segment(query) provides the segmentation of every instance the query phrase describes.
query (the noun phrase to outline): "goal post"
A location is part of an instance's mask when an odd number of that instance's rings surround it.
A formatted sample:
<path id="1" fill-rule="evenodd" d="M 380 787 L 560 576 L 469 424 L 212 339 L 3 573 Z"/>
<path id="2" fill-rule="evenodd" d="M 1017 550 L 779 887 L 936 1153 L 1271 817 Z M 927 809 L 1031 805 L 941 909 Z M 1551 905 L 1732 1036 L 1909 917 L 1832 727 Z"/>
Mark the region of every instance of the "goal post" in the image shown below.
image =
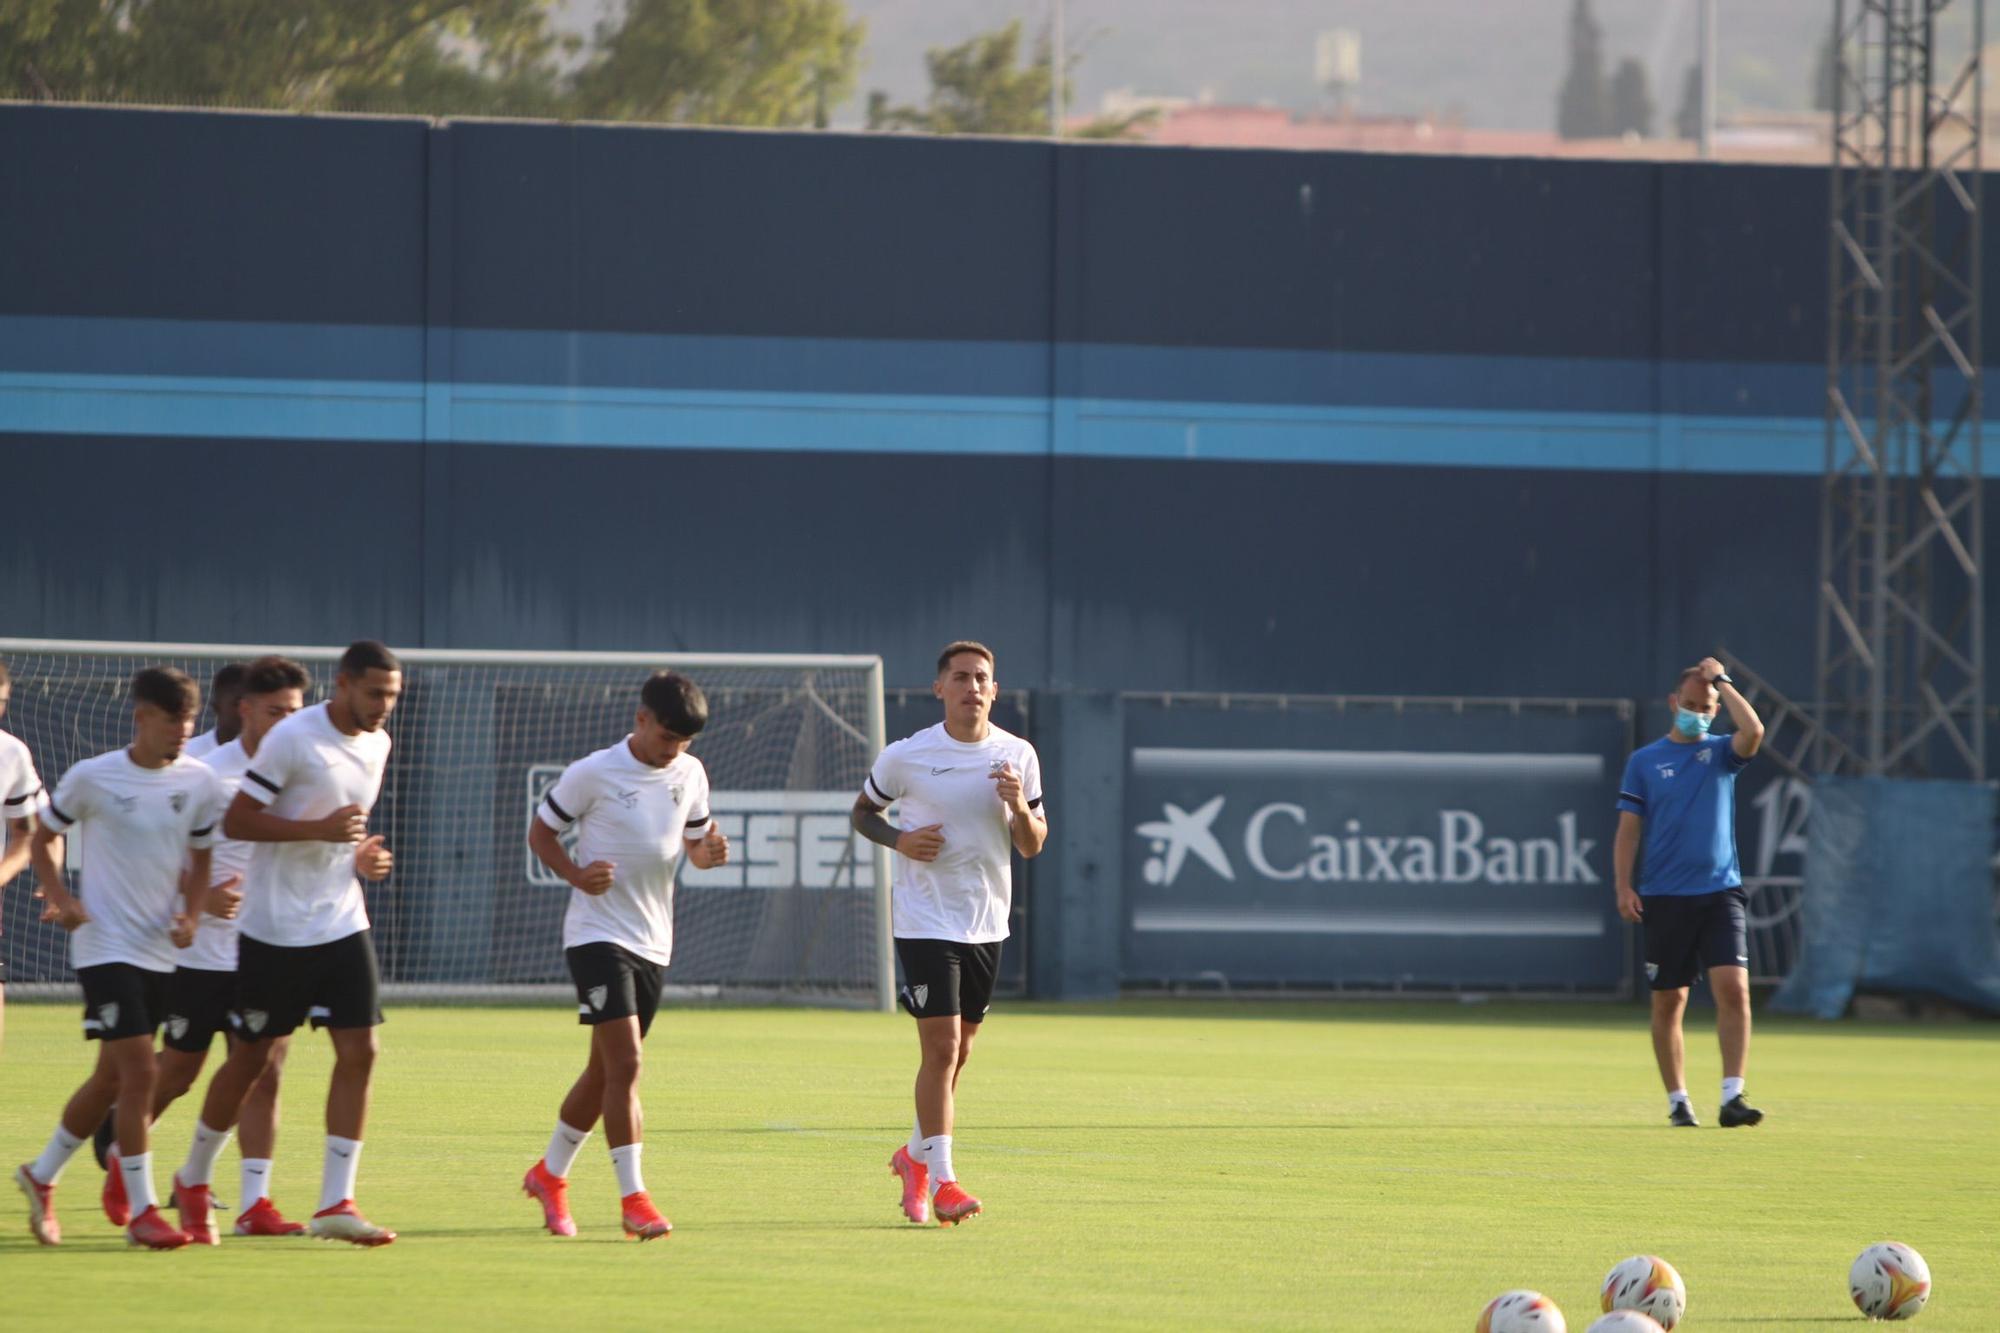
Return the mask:
<path id="1" fill-rule="evenodd" d="M 396 744 L 371 824 L 397 856 L 394 874 L 381 886 L 365 886 L 387 994 L 399 999 L 504 1001 L 568 994 L 560 925 L 570 890 L 527 852 L 526 834 L 534 806 L 567 764 L 626 735 L 647 673 L 672 668 L 694 677 L 710 699 L 711 720 L 692 748 L 709 772 L 715 818 L 733 844 L 730 864 L 706 871 L 683 865 L 676 897 L 675 950 L 665 983 L 676 992 L 727 999 L 894 1007 L 888 853 L 852 832 L 847 813 L 885 739 L 882 663 L 873 655 L 580 652 L 400 648 L 406 691 L 387 727 Z M 218 665 L 275 652 L 298 660 L 314 677 L 308 703 L 325 697 L 341 647 L 0 639 L 0 656 L 12 675 L 12 701 L 2 726 L 27 743 L 44 782 L 51 786 L 79 759 L 130 743 L 128 682 L 138 668 L 161 663 L 185 669 L 204 687 Z M 6 934 L 0 942 L 12 993 L 22 997 L 71 983 L 64 933 L 34 919 L 27 878 L 5 888 Z"/>

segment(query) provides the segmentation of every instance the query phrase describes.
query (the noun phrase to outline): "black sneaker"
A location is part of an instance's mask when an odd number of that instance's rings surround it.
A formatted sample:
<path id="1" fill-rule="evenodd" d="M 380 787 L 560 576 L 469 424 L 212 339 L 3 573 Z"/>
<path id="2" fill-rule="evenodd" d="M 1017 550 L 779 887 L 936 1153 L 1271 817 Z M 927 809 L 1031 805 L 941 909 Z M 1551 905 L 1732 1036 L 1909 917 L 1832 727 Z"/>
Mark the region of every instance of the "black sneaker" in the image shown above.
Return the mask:
<path id="1" fill-rule="evenodd" d="M 1763 1118 L 1763 1111 L 1749 1106 L 1741 1094 L 1721 1106 L 1719 1113 L 1719 1122 L 1722 1127 L 1757 1126 Z"/>
<path id="2" fill-rule="evenodd" d="M 115 1111 L 107 1114 L 95 1132 L 92 1139 L 93 1152 L 100 1169 L 109 1171 L 108 1155 L 115 1145 L 114 1119 Z"/>
<path id="3" fill-rule="evenodd" d="M 1685 1101 L 1675 1101 L 1667 1118 L 1672 1127 L 1698 1127 L 1698 1122 L 1691 1109 L 1691 1104 Z"/>

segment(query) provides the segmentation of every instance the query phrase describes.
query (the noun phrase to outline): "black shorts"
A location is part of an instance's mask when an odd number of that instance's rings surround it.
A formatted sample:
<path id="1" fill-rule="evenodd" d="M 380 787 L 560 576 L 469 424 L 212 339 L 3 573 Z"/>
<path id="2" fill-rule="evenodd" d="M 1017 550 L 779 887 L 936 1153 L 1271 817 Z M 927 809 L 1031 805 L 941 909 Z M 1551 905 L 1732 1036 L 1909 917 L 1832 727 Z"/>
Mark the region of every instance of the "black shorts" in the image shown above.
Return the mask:
<path id="1" fill-rule="evenodd" d="M 108 1041 L 132 1037 L 152 1038 L 163 1020 L 169 973 L 153 971 L 125 963 L 115 962 L 75 969 L 84 997 L 83 1025 L 85 1038 Z"/>
<path id="2" fill-rule="evenodd" d="M 957 1015 L 967 1023 L 980 1024 L 989 1010 L 1003 942 L 976 943 L 924 938 L 897 938 L 894 942 L 904 981 L 898 995 L 903 1008 L 917 1019 Z"/>
<path id="3" fill-rule="evenodd" d="M 290 947 L 268 944 L 243 935 L 239 940 L 236 1002 L 229 1015 L 231 1027 L 239 1038 L 252 1041 L 288 1035 L 309 1019 L 314 1027 L 338 1029 L 366 1028 L 381 1025 L 379 969 L 370 931 L 364 930 L 338 940 L 312 946 Z"/>
<path id="4" fill-rule="evenodd" d="M 648 1034 L 660 1000 L 663 968 L 616 944 L 601 941 L 582 944 L 566 950 L 566 959 L 578 993 L 580 1024 L 590 1025 L 630 1017 L 637 1017 L 642 1038 Z"/>
<path id="5" fill-rule="evenodd" d="M 178 968 L 168 979 L 165 1000 L 165 1047 L 187 1053 L 206 1053 L 216 1033 L 227 1029 L 229 1014 L 235 1003 L 237 974 L 233 971 Z"/>
<path id="6" fill-rule="evenodd" d="M 1746 919 L 1747 895 L 1740 887 L 1702 895 L 1642 895 L 1644 956 L 1650 987 L 1656 991 L 1687 988 L 1707 969 L 1724 966 L 1749 967 L 1749 954 Z"/>

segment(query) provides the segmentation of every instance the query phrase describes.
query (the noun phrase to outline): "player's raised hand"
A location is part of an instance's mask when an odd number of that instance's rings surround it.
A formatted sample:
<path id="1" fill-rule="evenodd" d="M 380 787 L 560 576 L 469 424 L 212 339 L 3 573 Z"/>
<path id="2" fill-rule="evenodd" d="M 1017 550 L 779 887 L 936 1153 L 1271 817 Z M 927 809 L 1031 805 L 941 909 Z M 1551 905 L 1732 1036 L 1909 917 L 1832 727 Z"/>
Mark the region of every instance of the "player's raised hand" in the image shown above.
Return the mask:
<path id="1" fill-rule="evenodd" d="M 1710 656 L 1702 659 L 1697 665 L 1705 682 L 1712 681 L 1717 677 L 1727 674 L 1725 666 L 1717 658 Z"/>
<path id="2" fill-rule="evenodd" d="M 73 931 L 92 920 L 81 900 L 68 894 L 59 902 L 50 902 L 39 888 L 35 895 L 44 898 L 44 904 L 39 919 L 42 923 L 59 925 L 64 931 Z"/>
<path id="3" fill-rule="evenodd" d="M 169 932 L 169 937 L 175 947 L 184 949 L 190 947 L 194 941 L 196 930 L 195 918 L 185 912 L 177 912 L 172 916 Z"/>
<path id="4" fill-rule="evenodd" d="M 356 805 L 348 804 L 315 822 L 316 840 L 339 844 L 359 844 L 368 836 L 366 826 L 367 815 Z"/>
<path id="5" fill-rule="evenodd" d="M 383 835 L 371 835 L 360 841 L 356 849 L 355 862 L 356 873 L 371 882 L 383 880 L 390 873 L 393 866 L 393 855 L 386 846 Z"/>
<path id="6" fill-rule="evenodd" d="M 946 842 L 941 832 L 942 823 L 903 832 L 897 839 L 896 851 L 920 863 L 934 861 L 940 854 Z"/>
<path id="7" fill-rule="evenodd" d="M 609 891 L 615 880 L 616 867 L 614 863 L 600 860 L 591 863 L 581 869 L 571 882 L 577 890 L 593 896 L 599 896 Z"/>
<path id="8" fill-rule="evenodd" d="M 226 878 L 211 885 L 205 904 L 205 911 L 210 915 L 226 920 L 235 918 L 238 914 L 243 896 L 240 890 L 242 879 L 241 874 L 230 874 Z"/>
<path id="9" fill-rule="evenodd" d="M 1001 801 L 1009 810 L 1019 814 L 1027 814 L 1027 809 L 1020 775 L 1015 771 L 1010 762 L 1003 762 L 1000 767 L 989 775 L 996 784 L 996 791 Z"/>
<path id="10" fill-rule="evenodd" d="M 712 868 L 726 864 L 729 857 L 729 839 L 711 819 L 709 831 L 701 841 L 701 845 L 706 863 L 705 868 Z"/>

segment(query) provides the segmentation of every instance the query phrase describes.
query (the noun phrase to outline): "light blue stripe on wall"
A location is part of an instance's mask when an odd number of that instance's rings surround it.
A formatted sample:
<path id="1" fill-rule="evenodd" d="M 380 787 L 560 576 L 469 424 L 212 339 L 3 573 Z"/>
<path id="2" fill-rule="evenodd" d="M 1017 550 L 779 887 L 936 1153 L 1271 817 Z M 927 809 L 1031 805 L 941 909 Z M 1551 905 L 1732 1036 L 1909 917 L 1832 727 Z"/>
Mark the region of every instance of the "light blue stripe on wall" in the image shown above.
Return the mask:
<path id="1" fill-rule="evenodd" d="M 1635 413 L 1578 413 L 1064 399 L 1057 405 L 1073 424 L 1052 435 L 1048 400 L 940 395 L 727 393 L 456 384 L 449 386 L 448 438 L 454 441 L 522 445 L 1008 455 L 1440 466 L 1811 474 L 1822 467 L 1821 423 L 1802 419 Z M 324 440 L 417 441 L 426 430 L 425 387 L 413 382 L 302 381 L 0 374 L 0 430 L 21 433 Z"/>

